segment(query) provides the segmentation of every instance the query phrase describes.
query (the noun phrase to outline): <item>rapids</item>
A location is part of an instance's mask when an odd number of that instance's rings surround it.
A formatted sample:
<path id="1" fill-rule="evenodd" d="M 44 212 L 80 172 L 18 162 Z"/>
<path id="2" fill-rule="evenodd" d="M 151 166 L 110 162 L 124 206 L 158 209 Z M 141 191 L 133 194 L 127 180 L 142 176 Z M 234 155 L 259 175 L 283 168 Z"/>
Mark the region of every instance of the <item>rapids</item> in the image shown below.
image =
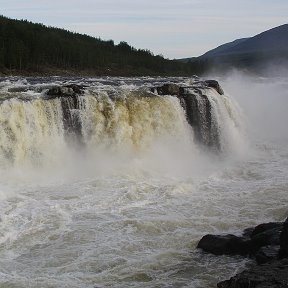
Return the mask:
<path id="1" fill-rule="evenodd" d="M 213 89 L 202 87 L 196 78 L 50 78 L 7 78 L 0 80 L 0 287 L 183 287 L 213 287 L 218 281 L 228 277 L 249 263 L 240 257 L 214 257 L 195 250 L 197 242 L 206 233 L 236 232 L 260 222 L 281 219 L 286 215 L 288 159 L 288 148 L 280 142 L 252 140 L 244 125 L 250 120 L 245 116 L 232 96 L 220 95 Z M 180 98 L 170 95 L 158 95 L 150 90 L 167 82 L 179 85 L 190 93 L 196 93 L 201 126 L 197 132 L 187 119 L 187 111 Z M 73 99 L 57 97 L 48 100 L 45 94 L 49 88 L 67 84 L 83 85 L 85 92 Z M 211 123 L 206 122 L 207 106 L 202 105 L 203 94 L 210 104 Z M 219 139 L 219 149 L 214 149 L 213 142 L 204 139 Z M 224 82 L 230 92 L 233 87 Z"/>

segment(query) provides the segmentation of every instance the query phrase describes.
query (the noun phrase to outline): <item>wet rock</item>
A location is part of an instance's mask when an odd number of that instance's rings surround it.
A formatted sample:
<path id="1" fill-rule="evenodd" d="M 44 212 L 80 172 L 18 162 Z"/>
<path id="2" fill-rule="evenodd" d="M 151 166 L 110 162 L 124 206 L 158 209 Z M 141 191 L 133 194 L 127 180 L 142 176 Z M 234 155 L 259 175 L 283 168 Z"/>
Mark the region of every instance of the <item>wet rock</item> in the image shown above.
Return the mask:
<path id="1" fill-rule="evenodd" d="M 68 84 L 70 85 L 56 86 L 49 88 L 45 95 L 47 100 L 56 98 L 60 98 L 63 117 L 62 121 L 63 121 L 64 132 L 66 141 L 70 144 L 77 147 L 83 147 L 84 145 L 82 130 L 82 123 L 80 115 L 80 110 L 81 101 L 78 96 L 84 94 L 84 90 L 85 86 L 73 84 Z"/>
<path id="2" fill-rule="evenodd" d="M 288 258 L 288 217 L 284 223 L 283 224 L 283 228 L 280 237 L 280 246 L 279 257 L 280 259 L 284 258 Z"/>
<path id="3" fill-rule="evenodd" d="M 250 243 L 250 250 L 251 248 L 250 254 L 255 255 L 261 247 L 268 246 L 275 246 L 280 244 L 280 236 L 282 229 L 283 225 L 280 225 L 275 228 L 264 230 L 263 232 L 255 234 L 252 233 L 251 240 L 249 241 Z"/>
<path id="4" fill-rule="evenodd" d="M 80 147 L 84 146 L 83 136 L 82 131 L 82 123 L 80 115 L 80 102 L 79 97 L 73 96 L 68 96 L 62 97 L 60 98 L 63 116 L 63 124 L 65 137 L 67 142 L 72 144 L 73 142 L 74 146 Z"/>
<path id="5" fill-rule="evenodd" d="M 70 88 L 72 89 L 74 93 L 80 95 L 80 94 L 84 94 L 84 92 L 85 86 L 83 85 L 69 84 L 71 85 L 67 85 L 64 87 Z"/>
<path id="6" fill-rule="evenodd" d="M 271 252 L 266 251 L 269 254 L 274 254 L 275 250 L 273 246 L 280 246 L 280 235 L 283 227 L 283 223 L 266 223 L 257 226 L 254 228 L 245 229 L 242 237 L 235 236 L 230 234 L 226 235 L 206 235 L 202 238 L 198 244 L 197 248 L 200 248 L 207 252 L 211 253 L 215 255 L 231 255 L 235 254 L 245 256 L 243 255 L 248 255 L 253 258 L 263 246 L 271 247 Z"/>
<path id="7" fill-rule="evenodd" d="M 195 139 L 201 143 L 211 148 L 215 148 L 216 150 L 220 150 L 220 133 L 217 125 L 213 125 L 211 110 L 211 104 L 207 96 L 202 94 L 201 90 L 199 91 L 195 91 L 192 93 L 178 96 L 186 113 L 186 117 L 188 122 L 193 128 Z"/>
<path id="8" fill-rule="evenodd" d="M 167 83 L 159 87 L 156 87 L 156 90 L 159 95 L 176 95 L 178 96 L 184 93 L 184 88 L 179 86 L 179 85 L 171 83 Z"/>
<path id="9" fill-rule="evenodd" d="M 252 237 L 260 233 L 276 228 L 281 228 L 281 230 L 283 226 L 283 222 L 268 222 L 270 223 L 265 223 L 258 225 L 254 228 L 253 229 L 251 234 L 251 238 Z"/>
<path id="10" fill-rule="evenodd" d="M 204 83 L 207 87 L 210 87 L 215 89 L 220 95 L 224 95 L 224 92 L 222 88 L 218 82 L 219 81 L 213 80 L 205 80 Z"/>
<path id="11" fill-rule="evenodd" d="M 278 253 L 279 249 L 280 246 L 278 245 L 274 246 L 271 245 L 267 246 L 261 247 L 255 255 L 255 259 L 258 265 L 259 264 L 263 264 L 271 261 L 277 258 Z"/>
<path id="12" fill-rule="evenodd" d="M 242 272 L 233 277 L 228 280 L 223 281 L 217 284 L 217 288 L 279 288 L 288 288 L 288 259 L 284 259 L 279 261 L 275 261 L 272 263 L 261 265 L 256 265 L 250 269 Z"/>
<path id="13" fill-rule="evenodd" d="M 62 97 L 73 97 L 77 95 L 80 95 L 84 93 L 84 87 L 79 85 L 74 84 L 70 84 L 70 85 L 61 86 L 57 86 L 50 88 L 46 93 L 46 97 L 47 95 L 49 99 L 53 98 Z"/>
<path id="14" fill-rule="evenodd" d="M 234 235 L 230 234 L 226 235 L 212 235 L 208 234 L 203 237 L 198 244 L 197 248 L 200 248 L 207 252 L 211 253 L 215 255 L 248 255 L 250 250 L 249 241 L 242 237 L 238 237 Z"/>
<path id="15" fill-rule="evenodd" d="M 14 87 L 8 88 L 8 92 L 16 93 L 19 92 L 27 92 L 29 89 L 29 87 L 25 86 L 21 86 L 17 87 Z"/>
<path id="16" fill-rule="evenodd" d="M 252 257 L 256 260 L 256 264 L 249 269 L 242 272 L 233 277 L 228 280 L 218 283 L 216 287 L 223 288 L 269 288 L 273 287 L 288 288 L 288 217 L 285 222 L 276 222 L 264 223 L 252 228 L 245 229 L 242 238 L 231 234 L 225 235 L 205 235 L 200 241 L 197 247 L 215 255 L 231 255 L 235 254 Z"/>
<path id="17" fill-rule="evenodd" d="M 177 84 L 171 83 L 166 83 L 161 86 L 151 88 L 151 91 L 160 95 L 170 95 L 178 97 L 182 106 L 186 113 L 186 117 L 188 122 L 193 129 L 195 138 L 198 142 L 215 150 L 218 151 L 220 150 L 220 133 L 218 125 L 215 125 L 212 119 L 212 109 L 210 101 L 205 93 L 205 89 L 202 89 L 211 85 L 215 88 L 217 86 L 213 80 L 206 80 L 209 82 L 203 81 L 199 81 L 194 85 L 187 87 L 182 87 Z"/>
<path id="18" fill-rule="evenodd" d="M 245 229 L 244 228 L 242 235 L 243 237 L 247 238 L 251 238 L 251 236 L 255 228 L 254 227 L 250 227 Z"/>

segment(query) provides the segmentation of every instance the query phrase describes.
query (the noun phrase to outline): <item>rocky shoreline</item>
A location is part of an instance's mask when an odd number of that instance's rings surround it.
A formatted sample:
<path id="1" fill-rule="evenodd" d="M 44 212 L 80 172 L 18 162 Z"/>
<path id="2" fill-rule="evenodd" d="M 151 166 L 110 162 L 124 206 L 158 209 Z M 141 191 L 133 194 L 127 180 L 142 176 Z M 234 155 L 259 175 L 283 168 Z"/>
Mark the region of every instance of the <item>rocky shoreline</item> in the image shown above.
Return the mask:
<path id="1" fill-rule="evenodd" d="M 206 252 L 216 255 L 239 255 L 251 258 L 255 260 L 255 264 L 251 267 L 225 281 L 219 282 L 217 285 L 218 288 L 271 288 L 277 287 L 282 288 L 288 288 L 288 218 L 283 222 L 276 222 L 264 223 L 252 228 L 248 228 L 243 231 L 242 236 L 236 236 L 232 234 L 220 235 L 212 235 L 210 234 L 203 236 L 196 247 Z"/>

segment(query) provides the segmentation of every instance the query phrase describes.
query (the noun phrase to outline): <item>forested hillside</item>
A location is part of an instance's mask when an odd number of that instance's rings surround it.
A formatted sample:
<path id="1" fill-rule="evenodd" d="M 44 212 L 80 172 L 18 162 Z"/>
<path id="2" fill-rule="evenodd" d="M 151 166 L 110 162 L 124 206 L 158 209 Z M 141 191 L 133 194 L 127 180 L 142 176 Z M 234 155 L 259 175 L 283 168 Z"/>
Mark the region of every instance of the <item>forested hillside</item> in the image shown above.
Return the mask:
<path id="1" fill-rule="evenodd" d="M 155 56 L 148 50 L 136 49 L 132 47 L 125 42 L 121 42 L 116 46 L 112 40 L 106 41 L 89 36 L 71 32 L 57 28 L 47 27 L 42 24 L 35 24 L 25 20 L 15 20 L 0 16 L 0 71 L 3 74 L 13 71 L 17 73 L 26 72 L 48 72 L 53 73 L 53 71 L 89 71 L 96 75 L 182 75 L 186 75 L 193 72 L 187 64 L 176 61 L 165 59 L 161 56 Z"/>

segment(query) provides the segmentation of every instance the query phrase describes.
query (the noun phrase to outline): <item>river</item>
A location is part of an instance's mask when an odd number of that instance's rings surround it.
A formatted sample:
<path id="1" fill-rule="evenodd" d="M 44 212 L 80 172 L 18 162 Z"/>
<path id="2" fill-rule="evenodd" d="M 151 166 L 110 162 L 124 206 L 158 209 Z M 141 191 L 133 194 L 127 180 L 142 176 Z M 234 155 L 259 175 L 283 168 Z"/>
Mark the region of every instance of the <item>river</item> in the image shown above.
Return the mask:
<path id="1" fill-rule="evenodd" d="M 233 75 L 219 80 L 225 92 L 225 105 L 217 110 L 218 124 L 222 131 L 224 149 L 219 153 L 212 152 L 196 143 L 179 102 L 175 97 L 167 96 L 163 99 L 143 97 L 141 93 L 156 83 L 162 83 L 166 79 L 150 78 L 26 78 L 16 77 L 0 79 L 0 152 L 0 287 L 86 288 L 99 287 L 191 287 L 195 288 L 216 287 L 216 283 L 229 277 L 244 268 L 249 262 L 242 257 L 212 256 L 197 250 L 196 246 L 200 238 L 206 233 L 239 233 L 242 229 L 267 221 L 279 221 L 287 217 L 288 183 L 287 109 L 288 105 L 287 84 L 282 80 L 249 79 L 244 76 Z M 67 132 L 59 121 L 62 114 L 59 99 L 43 100 L 43 91 L 52 85 L 60 85 L 64 83 L 79 83 L 88 87 L 90 93 L 79 105 L 84 107 L 75 119 L 81 119 L 85 149 L 81 148 L 76 135 L 69 132 L 67 145 Z M 167 80 L 188 85 L 190 80 L 186 78 Z M 211 101 L 218 102 L 216 98 L 215 93 L 209 96 Z M 121 99 L 115 104 L 114 99 L 120 95 Z"/>

